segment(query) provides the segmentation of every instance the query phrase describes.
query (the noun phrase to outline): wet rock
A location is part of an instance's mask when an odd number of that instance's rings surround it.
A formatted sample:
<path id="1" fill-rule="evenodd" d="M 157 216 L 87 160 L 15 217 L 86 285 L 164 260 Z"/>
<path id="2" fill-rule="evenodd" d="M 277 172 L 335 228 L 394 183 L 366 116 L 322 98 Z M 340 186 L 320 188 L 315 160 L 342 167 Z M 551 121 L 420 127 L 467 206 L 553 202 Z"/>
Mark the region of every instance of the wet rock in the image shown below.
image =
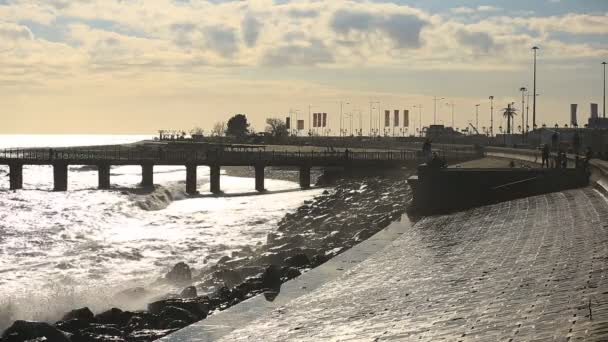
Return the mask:
<path id="1" fill-rule="evenodd" d="M 303 253 L 299 253 L 297 254 L 286 258 L 284 262 L 284 265 L 291 267 L 298 268 L 302 268 L 306 267 L 310 264 L 310 260 L 309 260 L 307 255 Z"/>
<path id="2" fill-rule="evenodd" d="M 221 269 L 215 272 L 214 271 L 213 277 L 217 280 L 224 283 L 226 286 L 231 287 L 243 281 L 243 278 L 239 272 L 233 269 Z"/>
<path id="3" fill-rule="evenodd" d="M 64 315 L 62 319 L 64 321 L 72 320 L 73 319 L 77 319 L 84 322 L 92 322 L 94 319 L 94 315 L 92 311 L 87 307 L 83 307 L 85 308 L 76 309 L 69 312 Z"/>
<path id="4" fill-rule="evenodd" d="M 189 323 L 185 321 L 181 320 L 174 320 L 176 321 L 172 321 L 167 325 L 167 329 L 180 329 L 185 327 L 190 324 Z"/>
<path id="5" fill-rule="evenodd" d="M 123 331 L 122 331 L 115 325 L 111 325 L 93 324 L 92 326 L 81 331 L 81 334 L 99 335 L 112 336 L 123 336 Z"/>
<path id="6" fill-rule="evenodd" d="M 175 331 L 175 329 L 167 329 L 159 330 L 147 329 L 136 331 L 130 333 L 127 337 L 127 341 L 138 342 L 142 342 L 153 341 L 161 338 Z"/>
<path id="7" fill-rule="evenodd" d="M 88 321 L 83 321 L 79 319 L 75 318 L 73 319 L 60 321 L 55 324 L 55 327 L 64 332 L 73 333 L 86 328 L 90 326 L 90 322 Z"/>
<path id="8" fill-rule="evenodd" d="M 297 268 L 289 267 L 283 267 L 281 270 L 281 280 L 284 282 L 295 278 L 301 275 L 301 273 Z"/>
<path id="9" fill-rule="evenodd" d="M 210 302 L 208 297 L 203 296 L 194 298 L 170 299 L 159 301 L 148 304 L 148 311 L 153 314 L 161 315 L 166 308 L 171 307 L 182 309 L 188 312 L 194 316 L 196 320 L 205 319 L 210 309 Z"/>
<path id="10" fill-rule="evenodd" d="M 266 269 L 262 276 L 262 281 L 264 289 L 280 289 L 281 283 L 282 283 L 281 278 L 281 270 L 278 266 L 274 265 L 269 265 Z"/>
<path id="11" fill-rule="evenodd" d="M 180 297 L 185 298 L 192 298 L 197 297 L 197 290 L 195 286 L 189 286 L 185 288 L 184 288 L 180 294 Z"/>
<path id="12" fill-rule="evenodd" d="M 111 324 L 119 326 L 123 326 L 127 324 L 130 319 L 134 314 L 130 312 L 123 311 L 117 308 L 113 308 L 95 316 L 95 321 L 100 324 L 108 325 Z"/>
<path id="13" fill-rule="evenodd" d="M 2 335 L 2 341 L 9 342 L 22 342 L 39 338 L 45 338 L 46 342 L 70 342 L 70 340 L 65 333 L 47 323 L 18 320 L 13 323 Z"/>
<path id="14" fill-rule="evenodd" d="M 161 320 L 161 327 L 169 329 L 171 322 L 178 321 L 182 321 L 187 323 L 185 324 L 190 324 L 195 322 L 199 320 L 197 317 L 187 310 L 180 308 L 172 306 L 166 306 L 159 315 L 159 319 Z"/>
<path id="15" fill-rule="evenodd" d="M 182 283 L 191 281 L 192 277 L 192 273 L 190 268 L 187 264 L 183 262 L 179 262 L 166 274 L 165 278 L 171 282 L 178 283 Z"/>

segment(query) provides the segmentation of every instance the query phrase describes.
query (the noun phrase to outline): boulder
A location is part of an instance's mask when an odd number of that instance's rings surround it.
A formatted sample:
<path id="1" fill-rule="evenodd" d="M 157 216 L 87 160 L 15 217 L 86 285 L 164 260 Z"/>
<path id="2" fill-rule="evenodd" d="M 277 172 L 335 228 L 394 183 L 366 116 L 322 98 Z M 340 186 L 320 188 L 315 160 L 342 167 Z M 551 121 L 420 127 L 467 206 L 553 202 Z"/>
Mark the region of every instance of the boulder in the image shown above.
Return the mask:
<path id="1" fill-rule="evenodd" d="M 285 259 L 284 264 L 285 266 L 297 268 L 303 268 L 308 267 L 309 263 L 310 265 L 310 261 L 305 253 L 298 253 Z"/>
<path id="2" fill-rule="evenodd" d="M 179 262 L 164 276 L 168 281 L 176 283 L 182 283 L 191 281 L 192 277 L 192 273 L 190 268 L 187 264 L 183 262 Z"/>
<path id="3" fill-rule="evenodd" d="M 168 299 L 155 302 L 148 304 L 148 310 L 151 314 L 155 314 L 160 315 L 168 307 L 172 307 L 179 308 L 185 310 L 194 316 L 196 320 L 205 319 L 210 309 L 210 305 L 209 298 L 205 296 L 200 296 L 202 297 L 190 298 Z"/>
<path id="4" fill-rule="evenodd" d="M 77 318 L 72 318 L 74 319 L 60 321 L 56 323 L 55 322 L 55 327 L 64 332 L 73 333 L 86 328 L 90 326 L 90 322 L 88 321 L 84 321 Z"/>
<path id="5" fill-rule="evenodd" d="M 159 317 L 161 321 L 161 327 L 169 328 L 171 322 L 178 321 L 183 321 L 187 324 L 191 324 L 199 320 L 195 315 L 184 309 L 172 306 L 166 306 L 160 314 Z"/>
<path id="6" fill-rule="evenodd" d="M 182 298 L 192 298 L 197 297 L 197 290 L 195 286 L 188 286 L 181 291 L 180 296 Z"/>
<path id="7" fill-rule="evenodd" d="M 148 329 L 143 330 L 135 331 L 126 336 L 128 341 L 137 342 L 145 342 L 157 340 L 175 331 L 176 330 L 170 329 L 156 330 Z"/>
<path id="8" fill-rule="evenodd" d="M 281 270 L 281 280 L 284 282 L 295 278 L 301 275 L 301 273 L 297 268 L 289 267 L 283 267 Z"/>
<path id="9" fill-rule="evenodd" d="M 123 311 L 117 308 L 113 308 L 95 316 L 95 320 L 97 323 L 106 325 L 111 324 L 122 327 L 125 326 L 133 315 L 133 313 L 129 312 Z"/>
<path id="10" fill-rule="evenodd" d="M 66 334 L 50 324 L 42 322 L 38 322 L 18 320 L 13 323 L 8 329 L 6 329 L 2 335 L 2 341 L 9 342 L 21 342 L 41 338 L 45 338 L 47 342 L 70 342 L 70 340 Z"/>
<path id="11" fill-rule="evenodd" d="M 122 336 L 124 335 L 123 331 L 119 329 L 116 325 L 93 324 L 93 325 L 88 328 L 85 329 L 80 332 L 82 334 L 100 335 L 111 336 Z"/>
<path id="12" fill-rule="evenodd" d="M 73 319 L 77 319 L 84 322 L 92 322 L 94 319 L 94 315 L 92 311 L 87 307 L 83 307 L 85 308 L 76 309 L 69 312 L 64 315 L 62 319 L 64 321 L 72 320 Z"/>

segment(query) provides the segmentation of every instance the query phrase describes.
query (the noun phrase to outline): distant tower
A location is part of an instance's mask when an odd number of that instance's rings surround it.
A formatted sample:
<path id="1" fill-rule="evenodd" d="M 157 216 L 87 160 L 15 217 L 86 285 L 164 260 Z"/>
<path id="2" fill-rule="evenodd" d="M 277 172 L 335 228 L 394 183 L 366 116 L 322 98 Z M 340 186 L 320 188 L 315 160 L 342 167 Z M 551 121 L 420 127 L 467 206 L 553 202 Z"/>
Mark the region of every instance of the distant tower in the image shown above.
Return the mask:
<path id="1" fill-rule="evenodd" d="M 571 121 L 570 119 L 571 126 L 575 127 L 578 125 L 577 122 L 577 104 L 571 104 Z"/>
<path id="2" fill-rule="evenodd" d="M 591 103 L 590 107 L 591 113 L 591 118 L 593 119 L 597 119 L 598 117 L 598 104 L 596 103 Z"/>

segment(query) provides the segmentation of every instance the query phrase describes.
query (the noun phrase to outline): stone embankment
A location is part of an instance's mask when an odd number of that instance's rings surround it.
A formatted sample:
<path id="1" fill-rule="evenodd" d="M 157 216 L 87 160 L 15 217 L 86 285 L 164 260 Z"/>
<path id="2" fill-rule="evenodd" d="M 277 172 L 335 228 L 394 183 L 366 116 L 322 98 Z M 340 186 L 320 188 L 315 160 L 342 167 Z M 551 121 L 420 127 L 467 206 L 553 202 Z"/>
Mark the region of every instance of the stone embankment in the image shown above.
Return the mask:
<path id="1" fill-rule="evenodd" d="M 590 187 L 530 197 L 472 209 L 454 214 L 424 218 L 382 250 L 351 269 L 335 280 L 282 306 L 224 337 L 221 341 L 453 341 L 608 341 L 608 202 L 602 193 Z"/>
<path id="2" fill-rule="evenodd" d="M 160 281 L 174 284 L 184 289 L 179 293 L 168 294 L 149 304 L 147 310 L 132 312 L 114 308 L 96 315 L 87 308 L 83 308 L 71 311 L 55 324 L 36 322 L 17 321 L 3 333 L 1 341 L 20 342 L 35 339 L 52 342 L 127 341 L 148 341 L 157 339 L 262 292 L 270 300 L 279 293 L 281 284 L 322 263 L 369 237 L 401 217 L 411 196 L 406 182 L 407 174 L 398 172 L 390 175 L 370 177 L 352 177 L 340 179 L 321 195 L 305 204 L 294 212 L 287 214 L 274 231 L 268 235 L 267 244 L 255 249 L 246 249 L 220 259 L 217 264 L 198 273 L 194 272 L 184 263 L 178 264 Z M 146 290 L 139 288 L 121 293 L 122 296 L 133 297 L 146 294 Z"/>

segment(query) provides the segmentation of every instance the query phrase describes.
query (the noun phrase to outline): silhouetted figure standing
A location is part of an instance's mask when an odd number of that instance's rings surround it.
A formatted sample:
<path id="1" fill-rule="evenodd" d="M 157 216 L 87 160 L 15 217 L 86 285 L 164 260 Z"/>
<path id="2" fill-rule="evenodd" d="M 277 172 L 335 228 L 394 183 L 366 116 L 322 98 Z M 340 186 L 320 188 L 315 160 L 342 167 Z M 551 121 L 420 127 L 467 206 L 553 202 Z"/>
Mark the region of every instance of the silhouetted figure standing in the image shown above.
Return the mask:
<path id="1" fill-rule="evenodd" d="M 542 149 L 542 162 L 541 167 L 544 168 L 546 164 L 547 169 L 548 167 L 549 169 L 549 161 L 550 153 L 549 146 L 546 144 L 545 144 Z"/>
<path id="2" fill-rule="evenodd" d="M 427 162 L 428 162 L 431 160 L 432 154 L 432 152 L 431 154 L 432 148 L 431 143 L 429 139 L 426 139 L 424 143 L 423 142 L 422 151 L 424 156 Z"/>

